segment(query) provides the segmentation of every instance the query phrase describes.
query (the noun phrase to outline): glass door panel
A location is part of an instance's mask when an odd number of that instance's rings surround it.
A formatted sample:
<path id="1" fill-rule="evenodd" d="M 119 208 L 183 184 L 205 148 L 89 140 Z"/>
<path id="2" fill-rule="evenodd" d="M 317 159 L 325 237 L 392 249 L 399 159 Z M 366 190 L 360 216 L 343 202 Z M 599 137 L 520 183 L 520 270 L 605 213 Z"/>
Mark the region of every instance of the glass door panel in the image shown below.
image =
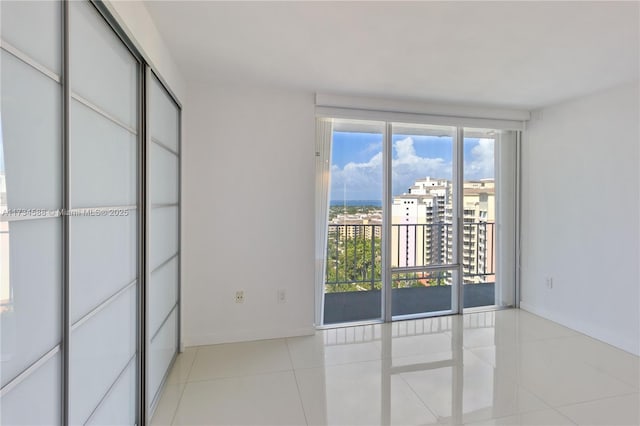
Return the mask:
<path id="1" fill-rule="evenodd" d="M 443 270 L 411 272 L 392 273 L 392 312 L 394 316 L 410 315 L 439 312 L 446 312 L 452 310 L 452 294 L 453 284 L 457 278 L 457 271 L 454 269 Z"/>
<path id="2" fill-rule="evenodd" d="M 382 206 L 384 122 L 334 120 L 331 145 L 331 159 L 327 240 L 327 254 L 324 291 L 324 324 L 381 319 L 382 257 Z"/>
<path id="3" fill-rule="evenodd" d="M 410 315 L 453 310 L 453 290 L 455 282 L 455 220 L 454 148 L 456 129 L 452 127 L 417 125 L 392 124 L 391 193 L 392 191 L 390 262 L 392 277 L 392 315 Z"/>
<path id="4" fill-rule="evenodd" d="M 464 147 L 463 198 L 462 263 L 463 299 L 463 308 L 469 308 L 487 306 L 508 306 L 514 303 L 515 265 L 515 133 L 488 129 L 465 129 L 463 141 Z"/>

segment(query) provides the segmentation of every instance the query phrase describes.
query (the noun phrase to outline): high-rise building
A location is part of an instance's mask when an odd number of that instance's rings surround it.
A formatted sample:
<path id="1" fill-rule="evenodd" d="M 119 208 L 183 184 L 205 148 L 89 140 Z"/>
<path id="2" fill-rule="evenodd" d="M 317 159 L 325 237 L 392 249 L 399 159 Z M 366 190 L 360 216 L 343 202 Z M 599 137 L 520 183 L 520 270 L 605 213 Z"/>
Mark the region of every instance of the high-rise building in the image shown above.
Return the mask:
<path id="1" fill-rule="evenodd" d="M 446 263 L 446 245 L 443 245 L 451 231 L 451 227 L 446 222 L 446 206 L 450 204 L 451 190 L 451 182 L 443 179 L 432 179 L 428 177 L 414 181 L 414 185 L 409 188 L 407 193 L 394 197 L 392 208 L 392 249 L 391 266 L 395 267 L 420 266 Z"/>
<path id="2" fill-rule="evenodd" d="M 329 222 L 329 227 L 328 231 L 330 235 L 334 235 L 336 238 L 343 239 L 361 238 L 366 239 L 377 238 L 381 238 L 382 232 L 382 210 L 376 210 L 372 212 L 360 214 L 339 214 Z"/>
<path id="3" fill-rule="evenodd" d="M 463 201 L 463 216 L 464 220 L 462 246 L 463 283 L 495 282 L 495 276 L 495 182 L 492 178 L 485 180 L 464 182 Z"/>
<path id="4" fill-rule="evenodd" d="M 453 215 L 452 184 L 449 180 L 426 178 L 416 180 L 406 193 L 394 197 L 392 208 L 392 220 L 391 263 L 392 267 L 404 267 L 446 264 L 453 263 L 453 246 L 454 236 L 452 231 Z M 495 212 L 495 183 L 493 179 L 465 181 L 463 185 L 463 206 L 464 222 L 462 243 L 464 283 L 492 282 L 495 278 L 494 234 Z"/>

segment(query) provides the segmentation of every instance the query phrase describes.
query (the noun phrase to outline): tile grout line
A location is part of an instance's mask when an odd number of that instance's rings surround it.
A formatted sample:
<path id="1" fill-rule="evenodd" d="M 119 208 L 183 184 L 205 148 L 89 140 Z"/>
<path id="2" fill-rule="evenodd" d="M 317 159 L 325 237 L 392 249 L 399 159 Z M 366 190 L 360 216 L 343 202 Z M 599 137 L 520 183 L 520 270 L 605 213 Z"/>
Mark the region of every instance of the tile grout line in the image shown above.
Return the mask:
<path id="1" fill-rule="evenodd" d="M 634 391 L 632 392 L 616 395 L 612 395 L 585 401 L 573 402 L 572 403 L 555 406 L 550 403 L 540 394 L 524 384 L 521 380 L 520 369 L 518 366 L 515 375 L 507 372 L 507 376 L 514 380 L 517 385 L 533 395 L 543 403 L 547 407 L 572 423 L 576 424 L 573 420 L 559 410 L 560 407 L 564 407 L 598 401 L 604 399 L 614 398 L 639 393 Z M 602 371 L 583 360 L 577 360 L 581 365 L 592 368 L 597 372 L 617 381 L 622 384 L 626 384 L 626 383 L 607 373 Z M 515 345 L 515 347 L 518 351 L 523 349 L 521 343 Z M 566 339 L 574 336 L 566 336 L 564 337 L 559 337 L 556 339 Z M 547 341 L 550 339 L 539 339 L 543 341 Z M 520 415 L 525 413 L 516 413 Z M 533 412 L 542 410 L 534 410 Z"/>
<path id="2" fill-rule="evenodd" d="M 524 412 L 520 412 L 508 415 L 501 416 L 497 417 L 493 417 L 483 420 L 479 420 L 468 423 L 463 423 L 463 425 L 468 425 L 470 426 L 478 424 L 484 424 L 487 422 L 494 420 L 503 420 L 512 417 L 521 417 L 525 415 L 533 414 L 538 413 L 542 413 L 548 411 L 552 411 L 559 415 L 563 418 L 567 420 L 570 424 L 578 426 L 578 424 L 573 421 L 566 416 L 556 410 L 552 407 L 548 408 L 540 409 Z"/>
<path id="3" fill-rule="evenodd" d="M 292 370 L 294 376 L 294 380 L 296 384 L 297 394 L 298 392 L 298 397 L 305 421 L 306 425 L 309 425 L 309 421 L 307 415 L 302 398 L 299 383 L 297 378 L 296 369 L 293 362 L 290 350 L 289 343 L 289 338 L 285 338 L 285 345 L 287 349 L 287 353 L 291 364 Z"/>
<path id="4" fill-rule="evenodd" d="M 185 382 L 177 402 L 176 407 L 171 418 L 170 425 L 173 426 L 176 419 L 177 413 L 183 398 L 186 388 L 189 383 L 190 374 L 194 364 L 197 356 L 199 352 L 199 347 L 196 347 L 194 356 L 189 368 Z"/>
<path id="5" fill-rule="evenodd" d="M 640 392 L 636 387 L 609 373 L 603 369 L 583 359 L 578 359 L 573 361 L 578 365 L 588 368 L 616 383 L 632 389 L 631 391 L 587 400 L 572 402 L 567 404 L 557 405 L 560 407 L 596 401 L 603 399 L 623 396 Z M 531 389 L 524 387 L 529 391 L 537 396 L 539 394 L 534 393 Z M 553 408 L 557 407 L 549 403 L 547 404 Z M 544 400 L 544 398 L 539 396 L 540 399 Z"/>
<path id="6" fill-rule="evenodd" d="M 575 424 L 575 422 L 562 413 L 555 407 L 549 403 L 537 393 L 533 391 L 522 383 L 520 373 L 519 367 L 515 373 L 505 373 L 510 380 L 514 381 L 515 385 L 525 390 L 538 399 L 546 408 L 546 410 L 550 410 L 556 413 L 563 418 L 567 420 L 572 424 Z M 522 350 L 522 344 L 528 341 L 535 342 L 540 341 L 544 342 L 557 339 L 565 339 L 575 337 L 571 335 L 565 336 L 559 336 L 536 338 L 533 337 L 522 340 L 522 334 L 520 334 L 513 346 L 516 351 Z M 475 347 L 465 347 L 463 344 L 463 350 L 468 351 L 479 359 L 483 363 L 489 365 L 493 370 L 497 369 L 489 362 L 475 354 L 472 349 L 476 349 L 490 347 L 496 347 L 495 343 L 494 345 Z M 510 415 L 499 417 L 496 418 L 506 418 L 514 415 L 521 416 L 530 413 L 544 411 L 539 409 L 537 410 L 524 411 L 518 410 Z M 417 394 L 411 385 L 400 375 L 415 394 Z M 427 403 L 418 396 L 421 402 L 431 411 Z M 451 331 L 445 331 L 444 334 L 452 335 Z M 583 364 L 588 365 L 584 361 Z M 525 337 L 528 334 L 524 333 Z"/>
<path id="7" fill-rule="evenodd" d="M 525 386 L 522 379 L 522 367 L 520 363 L 517 363 L 515 374 L 512 374 L 507 371 L 505 374 L 511 379 L 515 381 L 516 385 L 521 388 L 528 392 L 540 401 L 545 406 L 549 409 L 553 411 L 558 412 L 550 403 L 537 392 L 533 391 L 529 386 Z M 520 359 L 521 352 L 523 349 L 520 341 L 515 347 L 518 359 Z M 492 366 L 494 370 L 497 368 Z M 567 416 L 561 416 L 565 418 Z M 558 414 L 562 415 L 561 413 Z M 573 423 L 572 421 L 569 422 Z"/>
<path id="8" fill-rule="evenodd" d="M 567 419 L 572 423 L 576 425 L 580 424 L 575 421 L 568 415 L 563 413 L 559 408 L 565 408 L 584 404 L 588 404 L 601 401 L 603 400 L 607 400 L 629 396 L 634 395 L 638 395 L 640 398 L 640 393 L 636 392 L 633 392 L 621 395 L 609 396 L 586 401 L 568 404 L 552 408 L 562 416 Z"/>
<path id="9" fill-rule="evenodd" d="M 612 374 L 599 364 L 595 362 L 593 362 L 586 360 L 581 360 L 582 364 L 586 365 L 593 368 L 600 373 L 614 379 L 619 382 L 628 386 L 633 389 L 635 393 L 640 392 L 640 380 L 638 384 L 632 383 L 625 378 L 619 377 Z M 640 356 L 638 362 L 640 367 Z"/>
<path id="10" fill-rule="evenodd" d="M 521 415 L 549 410 L 559 415 L 568 421 L 572 424 L 577 425 L 573 420 L 569 418 L 558 410 L 557 408 L 553 406 L 537 393 L 533 391 L 528 387 L 523 385 L 523 384 L 520 380 L 520 370 L 518 367 L 518 371 L 516 375 L 516 385 L 521 388 L 525 390 L 538 399 L 546 408 L 542 410 L 533 410 L 526 412 L 520 412 L 516 414 L 521 416 Z"/>
<path id="11" fill-rule="evenodd" d="M 609 350 L 617 351 L 621 352 L 623 356 L 629 355 L 633 357 L 636 355 L 630 354 L 623 350 L 605 342 L 579 332 L 575 332 L 578 334 L 553 338 L 546 338 L 537 339 L 546 342 L 555 339 L 561 339 L 565 340 L 574 339 L 587 339 L 593 341 L 593 344 L 607 348 Z M 612 374 L 597 362 L 593 362 L 585 359 L 579 359 L 578 362 L 583 365 L 590 367 L 603 374 L 623 384 L 625 384 L 632 388 L 637 392 L 640 392 L 640 386 L 627 380 Z M 568 328 L 559 324 L 558 324 L 559 326 Z M 640 357 L 637 357 L 639 362 L 640 361 Z"/>
<path id="12" fill-rule="evenodd" d="M 195 353 L 191 362 L 187 373 L 186 381 L 188 384 L 190 376 L 197 357 L 200 350 L 200 348 L 199 347 L 195 347 Z"/>
<path id="13" fill-rule="evenodd" d="M 440 417 L 429 406 L 420 396 L 417 392 L 411 385 L 403 376 L 404 373 L 402 373 L 397 375 L 407 386 L 411 391 L 423 405 L 427 410 L 436 420 L 437 424 L 440 424 Z"/>
<path id="14" fill-rule="evenodd" d="M 582 401 L 569 403 L 567 404 L 559 405 L 556 407 L 551 407 L 556 409 L 569 407 L 579 405 L 586 404 L 612 399 L 625 397 L 633 395 L 640 395 L 639 392 L 633 391 L 635 392 L 630 392 L 622 394 L 606 396 L 604 397 L 598 398 Z"/>
<path id="15" fill-rule="evenodd" d="M 557 408 L 553 407 L 552 406 L 552 410 L 559 414 L 560 416 L 568 421 L 573 424 L 577 426 L 579 424 L 575 422 L 570 418 L 566 415 L 558 410 Z"/>
<path id="16" fill-rule="evenodd" d="M 197 379 L 189 380 L 190 383 L 204 382 L 235 378 L 243 378 L 285 372 L 294 370 L 292 365 L 284 368 L 270 369 L 263 371 L 247 372 L 243 372 L 231 375 L 216 376 Z M 224 347 L 229 347 L 254 343 L 265 342 L 285 341 L 287 338 L 273 338 L 271 339 L 263 339 L 252 341 L 245 341 L 222 343 L 218 343 L 207 345 L 198 345 L 193 347 L 198 348 L 198 355 L 201 350 L 206 350 L 207 348 Z M 193 365 L 195 365 L 195 357 L 190 371 L 189 376 L 193 373 Z"/>
<path id="17" fill-rule="evenodd" d="M 191 380 L 187 383 L 194 383 L 213 382 L 223 380 L 238 379 L 261 376 L 270 375 L 289 372 L 294 370 L 288 368 L 286 369 L 274 370 L 258 372 L 248 374 L 244 374 L 229 376 L 222 376 L 200 379 L 195 380 Z"/>

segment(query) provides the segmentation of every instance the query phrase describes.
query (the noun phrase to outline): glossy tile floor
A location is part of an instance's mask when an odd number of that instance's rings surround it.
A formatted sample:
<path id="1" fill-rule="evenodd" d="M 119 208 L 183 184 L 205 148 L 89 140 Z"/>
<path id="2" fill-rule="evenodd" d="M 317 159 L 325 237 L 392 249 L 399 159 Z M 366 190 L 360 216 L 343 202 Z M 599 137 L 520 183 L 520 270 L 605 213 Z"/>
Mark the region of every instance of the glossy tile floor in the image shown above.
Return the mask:
<path id="1" fill-rule="evenodd" d="M 559 425 L 592 424 L 609 425 L 640 425 L 640 358 L 521 310 L 500 311 L 343 328 L 319 331 L 313 336 L 189 348 L 178 357 L 151 424 L 196 425 L 400 425 L 457 424 L 490 425 Z"/>

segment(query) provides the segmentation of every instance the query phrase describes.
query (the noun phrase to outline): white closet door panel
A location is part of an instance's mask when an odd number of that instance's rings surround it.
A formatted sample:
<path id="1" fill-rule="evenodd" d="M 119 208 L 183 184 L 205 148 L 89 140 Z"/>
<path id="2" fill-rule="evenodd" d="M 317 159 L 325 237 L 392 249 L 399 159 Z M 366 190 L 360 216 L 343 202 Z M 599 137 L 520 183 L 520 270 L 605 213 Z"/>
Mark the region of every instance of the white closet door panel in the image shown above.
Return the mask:
<path id="1" fill-rule="evenodd" d="M 149 96 L 150 100 L 149 105 L 149 114 L 150 136 L 154 139 L 175 152 L 179 152 L 179 111 L 176 105 L 171 99 L 165 90 L 155 77 L 151 79 Z"/>
<path id="2" fill-rule="evenodd" d="M 0 291 L 3 307 L 0 315 L 2 336 L 1 355 L 2 364 L 0 370 L 2 386 L 11 380 L 61 342 L 61 293 L 62 289 L 61 276 L 62 253 L 61 236 L 61 218 L 10 222 L 0 222 Z"/>
<path id="3" fill-rule="evenodd" d="M 1 115 L 2 135 L 0 142 L 3 157 L 6 188 L 7 207 L 11 209 L 59 209 L 61 205 L 62 148 L 61 135 L 61 90 L 60 85 L 6 52 L 1 50 Z"/>
<path id="4" fill-rule="evenodd" d="M 178 202 L 178 157 L 172 153 L 154 143 L 150 144 L 150 162 L 149 166 L 150 174 L 150 198 L 152 204 L 169 204 Z"/>
<path id="5" fill-rule="evenodd" d="M 174 355 L 177 351 L 177 314 L 174 310 L 167 321 L 156 336 L 154 340 L 151 341 L 149 359 L 150 359 L 149 372 L 149 394 L 151 400 L 155 397 L 159 388 L 172 360 Z"/>
<path id="6" fill-rule="evenodd" d="M 29 56 L 31 58 L 60 76 L 61 70 L 62 22 L 62 2 L 54 1 L 2 1 L 0 5 L 1 11 L 1 18 L 0 31 L 2 39 Z"/>
<path id="7" fill-rule="evenodd" d="M 82 216 L 70 218 L 70 315 L 72 324 L 88 312 L 129 283 L 133 282 L 137 276 L 137 210 L 130 210 L 128 216 L 102 216 L 98 217 Z"/>
<path id="8" fill-rule="evenodd" d="M 69 389 L 70 399 L 70 411 L 69 416 L 71 424 L 81 424 L 85 422 L 103 397 L 133 356 L 136 350 L 136 286 L 133 286 L 126 292 L 110 303 L 103 309 L 90 318 L 71 333 L 70 358 L 70 385 Z"/>
<path id="9" fill-rule="evenodd" d="M 70 65 L 71 91 L 78 94 L 128 126 L 132 128 L 137 128 L 137 62 L 121 41 L 89 2 L 81 1 L 70 1 L 69 5 L 70 21 Z"/>
<path id="10" fill-rule="evenodd" d="M 71 101 L 70 157 L 70 187 L 71 207 L 125 206 L 136 205 L 137 195 L 137 145 L 136 136 L 77 101 Z"/>
<path id="11" fill-rule="evenodd" d="M 50 426 L 60 424 L 61 416 L 61 356 L 59 352 L 50 359 L 0 399 L 0 424 L 13 426 L 26 425 L 33 426 L 37 425 Z"/>
<path id="12" fill-rule="evenodd" d="M 116 383 L 105 400 L 101 404 L 87 423 L 87 425 L 105 426 L 126 425 L 132 425 L 135 423 L 136 393 L 136 358 L 134 358 L 129 365 L 126 370 Z"/>
<path id="13" fill-rule="evenodd" d="M 151 209 L 150 217 L 150 237 L 149 235 L 150 245 L 149 249 L 150 255 L 150 266 L 152 270 L 178 252 L 178 207 L 163 207 Z"/>
<path id="14" fill-rule="evenodd" d="M 171 260 L 156 270 L 151 273 L 148 289 L 149 299 L 149 328 L 151 336 L 157 332 L 162 322 L 177 302 L 178 294 L 178 255 Z"/>

